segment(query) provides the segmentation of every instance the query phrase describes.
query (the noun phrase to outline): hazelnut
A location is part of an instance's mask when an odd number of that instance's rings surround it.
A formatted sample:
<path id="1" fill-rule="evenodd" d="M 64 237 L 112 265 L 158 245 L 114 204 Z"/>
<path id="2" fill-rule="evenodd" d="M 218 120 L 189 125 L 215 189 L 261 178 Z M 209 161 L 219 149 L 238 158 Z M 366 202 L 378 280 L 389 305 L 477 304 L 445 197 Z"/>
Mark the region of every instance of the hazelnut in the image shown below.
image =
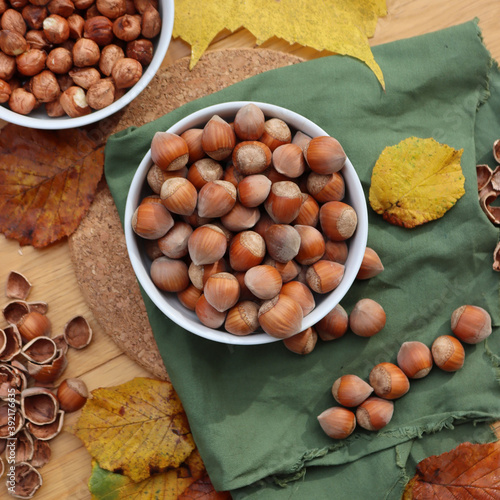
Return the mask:
<path id="1" fill-rule="evenodd" d="M 287 295 L 279 294 L 277 296 L 264 302 L 261 306 L 258 313 L 259 323 L 265 332 L 276 338 L 284 339 L 292 336 L 300 332 L 303 318 L 303 311 L 299 303 Z"/>
<path id="2" fill-rule="evenodd" d="M 75 68 L 69 72 L 69 75 L 72 79 L 75 84 L 85 89 L 89 89 L 92 85 L 98 82 L 101 78 L 98 70 L 92 67 L 88 67 L 86 68 Z"/>
<path id="3" fill-rule="evenodd" d="M 8 101 L 10 97 L 12 90 L 9 84 L 9 83 L 4 80 L 0 79 L 0 103 L 4 103 Z"/>
<path id="4" fill-rule="evenodd" d="M 356 417 L 353 412 L 345 408 L 339 406 L 330 408 L 321 413 L 317 418 L 320 425 L 324 432 L 330 437 L 334 439 L 344 439 L 351 435 L 356 426 Z"/>
<path id="5" fill-rule="evenodd" d="M 84 37 L 94 41 L 100 46 L 107 46 L 113 41 L 113 22 L 105 16 L 99 15 L 86 20 L 84 24 Z"/>
<path id="6" fill-rule="evenodd" d="M 55 76 L 50 70 L 45 70 L 40 73 L 36 75 L 32 78 L 32 91 L 37 100 L 41 102 L 50 102 L 56 99 L 59 95 L 61 91 L 59 85 Z"/>
<path id="7" fill-rule="evenodd" d="M 235 134 L 231 126 L 224 120 L 215 114 L 203 128 L 202 139 L 202 147 L 206 154 L 216 161 L 220 161 L 230 157 L 235 146 L 236 139 Z"/>
<path id="8" fill-rule="evenodd" d="M 48 42 L 56 44 L 59 44 L 65 41 L 69 38 L 69 24 L 65 18 L 56 14 L 52 14 L 44 19 L 43 24 L 43 31 Z"/>
<path id="9" fill-rule="evenodd" d="M 111 75 L 113 67 L 117 60 L 125 57 L 124 51 L 119 46 L 114 44 L 110 44 L 103 48 L 101 52 L 101 56 L 99 62 L 99 68 L 104 75 L 109 76 Z"/>
<path id="10" fill-rule="evenodd" d="M 475 344 L 482 341 L 491 335 L 492 331 L 492 324 L 491 317 L 487 311 L 479 306 L 471 305 L 463 305 L 455 310 L 452 314 L 451 319 L 451 329 L 456 336 L 463 342 L 470 344 Z"/>
<path id="11" fill-rule="evenodd" d="M 180 292 L 189 286 L 188 267 L 184 261 L 177 259 L 171 259 L 165 256 L 160 256 L 152 262 L 150 272 L 153 283 L 161 290 L 169 292 Z"/>
<path id="12" fill-rule="evenodd" d="M 374 389 L 366 382 L 356 375 L 348 374 L 338 378 L 333 384 L 332 389 L 332 395 L 337 402 L 343 406 L 350 407 L 355 407 L 359 405 L 371 395 Z"/>
<path id="13" fill-rule="evenodd" d="M 370 247 L 366 247 L 363 259 L 360 268 L 356 277 L 358 279 L 369 279 L 377 275 L 385 269 L 377 253 Z"/>
<path id="14" fill-rule="evenodd" d="M 8 4 L 7 4 L 6 0 L 0 0 L 0 15 L 4 13 L 7 9 L 8 8 Z"/>
<path id="15" fill-rule="evenodd" d="M 371 371 L 369 377 L 370 384 L 374 389 L 375 394 L 380 397 L 386 399 L 396 399 L 401 397 L 409 391 L 410 385 L 408 378 L 400 368 L 392 363 L 384 362 L 375 366 Z"/>
<path id="16" fill-rule="evenodd" d="M 197 199 L 197 191 L 191 182 L 187 179 L 183 177 L 173 177 L 164 181 L 161 188 L 160 197 L 162 202 L 169 211 L 176 214 L 189 216 L 193 214 L 196 207 Z"/>
<path id="17" fill-rule="evenodd" d="M 132 15 L 137 14 L 137 11 L 134 4 L 133 0 L 126 0 L 126 14 Z"/>
<path id="18" fill-rule="evenodd" d="M 125 14 L 116 19 L 113 24 L 113 32 L 116 37 L 127 42 L 137 39 L 141 33 L 141 21 L 139 16 Z"/>
<path id="19" fill-rule="evenodd" d="M 248 301 L 241 301 L 228 311 L 225 321 L 225 329 L 229 332 L 235 335 L 247 335 L 254 332 L 259 327 L 258 318 L 258 310 L 259 306 L 254 302 Z"/>
<path id="20" fill-rule="evenodd" d="M 82 38 L 77 40 L 73 48 L 73 61 L 75 66 L 80 67 L 86 67 L 93 66 L 97 64 L 100 58 L 100 50 L 98 45 L 95 41 L 86 38 Z"/>
<path id="21" fill-rule="evenodd" d="M 71 69 L 73 65 L 72 54 L 68 49 L 61 47 L 57 47 L 50 52 L 47 57 L 46 64 L 48 69 L 57 74 L 63 74 L 67 73 Z"/>
<path id="22" fill-rule="evenodd" d="M 431 350 L 424 344 L 418 341 L 403 342 L 397 355 L 397 364 L 409 378 L 417 379 L 425 377 L 429 373 L 433 366 L 433 362 Z"/>
<path id="23" fill-rule="evenodd" d="M 26 24 L 23 17 L 21 13 L 11 8 L 6 10 L 1 17 L 0 21 L 0 25 L 3 30 L 7 30 L 14 31 L 24 36 L 26 32 Z"/>
<path id="24" fill-rule="evenodd" d="M 85 404 L 89 396 L 88 390 L 86 385 L 82 380 L 75 378 L 68 378 L 63 381 L 58 388 L 57 392 L 57 396 L 59 403 L 61 409 L 66 412 L 73 412 L 82 408 Z"/>
<path id="25" fill-rule="evenodd" d="M 0 30 L 0 50 L 7 55 L 12 56 L 17 56 L 28 50 L 28 44 L 25 38 L 19 33 L 15 31 L 7 30 Z"/>
<path id="26" fill-rule="evenodd" d="M 74 39 L 78 39 L 82 37 L 84 28 L 85 21 L 81 15 L 75 14 L 71 14 L 67 19 L 70 31 L 70 38 Z"/>
<path id="27" fill-rule="evenodd" d="M 74 3 L 70 0 L 52 0 L 48 3 L 47 7 L 50 14 L 56 14 L 66 18 L 73 14 L 75 7 Z"/>
<path id="28" fill-rule="evenodd" d="M 157 9 L 158 9 L 158 0 L 133 0 L 134 6 L 138 13 L 142 15 L 144 13 L 148 6 L 152 6 Z"/>
<path id="29" fill-rule="evenodd" d="M 126 0 L 96 0 L 96 6 L 99 12 L 110 19 L 115 19 L 125 14 L 126 10 Z"/>
<path id="30" fill-rule="evenodd" d="M 318 336 L 314 328 L 310 327 L 305 330 L 293 336 L 283 340 L 284 346 L 291 351 L 297 354 L 304 355 L 309 354 L 313 351 L 315 347 L 317 342 Z"/>
<path id="31" fill-rule="evenodd" d="M 0 51 L 0 78 L 7 81 L 11 79 L 16 71 L 16 58 L 8 55 Z"/>
<path id="32" fill-rule="evenodd" d="M 264 131 L 262 135 L 259 140 L 265 144 L 269 147 L 271 151 L 274 151 L 278 146 L 292 142 L 291 141 L 291 133 L 290 129 L 286 123 L 282 120 L 278 118 L 271 118 L 265 122 L 264 127 Z"/>
<path id="33" fill-rule="evenodd" d="M 47 115 L 50 117 L 60 117 L 65 115 L 65 112 L 60 103 L 60 99 L 59 98 L 54 101 L 49 102 L 45 103 L 45 107 Z"/>
<path id="34" fill-rule="evenodd" d="M 227 247 L 227 240 L 225 234 L 219 227 L 210 224 L 206 224 L 195 229 L 189 238 L 188 245 L 189 256 L 195 265 L 201 265 L 212 264 L 220 260 L 225 254 Z"/>
<path id="35" fill-rule="evenodd" d="M 74 85 L 74 83 L 72 79 L 68 74 L 63 74 L 65 75 L 57 75 L 56 77 L 61 90 L 62 93 L 70 87 Z"/>
<path id="36" fill-rule="evenodd" d="M 210 305 L 203 294 L 202 294 L 196 303 L 195 307 L 195 311 L 196 315 L 202 324 L 210 328 L 218 328 L 223 325 L 227 315 L 227 311 L 221 312 L 218 311 Z"/>
<path id="37" fill-rule="evenodd" d="M 73 2 L 77 10 L 85 10 L 90 8 L 95 5 L 95 0 L 74 0 Z"/>
<path id="38" fill-rule="evenodd" d="M 320 174 L 330 174 L 338 171 L 345 165 L 346 155 L 340 143 L 334 138 L 330 136 L 319 136 L 312 139 L 304 148 L 304 157 L 311 170 Z"/>
<path id="39" fill-rule="evenodd" d="M 43 6 L 39 6 L 28 4 L 23 8 L 22 12 L 22 16 L 27 26 L 32 29 L 37 30 L 42 29 L 43 21 L 48 15 L 47 8 Z"/>
<path id="40" fill-rule="evenodd" d="M 370 431 L 376 431 L 381 429 L 387 425 L 392 418 L 394 410 L 394 403 L 391 401 L 376 397 L 368 397 L 356 410 L 356 419 L 360 427 Z"/>
<path id="41" fill-rule="evenodd" d="M 45 52 L 41 50 L 37 49 L 30 49 L 16 57 L 16 64 L 18 72 L 25 76 L 32 76 L 36 75 L 42 71 L 45 67 L 47 56 Z"/>
<path id="42" fill-rule="evenodd" d="M 465 359 L 465 351 L 463 346 L 457 338 L 449 335 L 441 335 L 435 339 L 431 347 L 431 351 L 434 362 L 440 369 L 449 372 L 453 372 L 457 371 L 463 367 Z"/>
<path id="43" fill-rule="evenodd" d="M 112 72 L 112 76 L 118 89 L 128 88 L 134 85 L 138 82 L 142 75 L 142 65 L 135 59 L 125 57 L 118 60 L 113 67 Z"/>
<path id="44" fill-rule="evenodd" d="M 386 323 L 386 314 L 382 306 L 374 300 L 367 298 L 365 298 L 358 301 L 355 305 L 349 317 L 349 325 L 352 332 L 361 337 L 372 337 L 383 329 Z"/>
<path id="45" fill-rule="evenodd" d="M 60 97 L 60 103 L 67 115 L 73 118 L 85 115 L 91 113 L 91 110 L 87 103 L 86 98 L 85 91 L 81 87 L 73 86 L 63 92 Z"/>
<path id="46" fill-rule="evenodd" d="M 306 281 L 309 287 L 314 291 L 321 294 L 330 292 L 338 286 L 342 280 L 344 275 L 344 266 L 335 262 L 324 260 L 319 260 L 309 267 L 306 272 Z"/>
<path id="47" fill-rule="evenodd" d="M 37 6 L 44 6 L 48 4 L 50 0 L 30 0 L 29 3 L 30 3 Z M 11 3 L 14 8 L 17 8 L 12 1 L 11 2 Z M 24 0 L 22 0 L 24 3 L 23 8 L 26 4 L 27 5 L 28 2 L 24 2 Z"/>
<path id="48" fill-rule="evenodd" d="M 101 14 L 98 10 L 95 4 L 93 4 L 86 10 L 85 15 L 85 19 L 89 19 L 93 17 L 95 17 L 101 15 Z"/>
<path id="49" fill-rule="evenodd" d="M 343 336 L 347 332 L 348 326 L 348 315 L 344 308 L 338 303 L 331 311 L 314 326 L 318 334 L 323 341 L 329 341 L 337 339 Z"/>
<path id="50" fill-rule="evenodd" d="M 244 277 L 244 282 L 249 291 L 259 299 L 267 300 L 276 296 L 282 290 L 282 281 L 281 274 L 273 267 L 269 265 L 257 265 L 246 271 Z"/>
<path id="51" fill-rule="evenodd" d="M 114 98 L 115 88 L 112 80 L 108 79 L 102 79 L 97 82 L 93 84 L 88 88 L 87 95 L 87 101 L 90 107 L 97 110 L 106 107 L 114 102 Z"/>
<path id="52" fill-rule="evenodd" d="M 252 103 L 249 103 L 238 110 L 234 119 L 234 126 L 236 135 L 240 140 L 247 141 L 255 141 L 259 139 L 264 131 L 265 118 L 262 110 Z"/>
<path id="53" fill-rule="evenodd" d="M 263 261 L 266 251 L 266 245 L 264 239 L 257 233 L 251 230 L 247 230 L 237 233 L 232 239 L 229 248 L 229 259 L 231 268 L 235 271 L 248 271 L 249 269 L 258 265 Z"/>
<path id="54" fill-rule="evenodd" d="M 211 275 L 206 281 L 203 292 L 208 303 L 218 311 L 223 312 L 235 306 L 240 296 L 240 286 L 238 280 L 233 274 L 226 272 L 222 272 Z"/>
<path id="55" fill-rule="evenodd" d="M 146 9 L 142 15 L 142 21 L 141 25 L 142 31 L 142 36 L 146 38 L 154 38 L 160 33 L 161 29 L 161 17 L 157 9 L 150 4 Z"/>
<path id="56" fill-rule="evenodd" d="M 11 110 L 17 113 L 25 115 L 29 114 L 35 107 L 37 103 L 35 96 L 31 93 L 27 91 L 22 88 L 18 88 L 13 90 L 9 99 L 9 106 Z"/>
<path id="57" fill-rule="evenodd" d="M 51 48 L 51 43 L 49 43 L 43 31 L 41 30 L 31 30 L 26 33 L 26 40 L 31 48 L 36 48 L 42 50 L 47 50 Z"/>

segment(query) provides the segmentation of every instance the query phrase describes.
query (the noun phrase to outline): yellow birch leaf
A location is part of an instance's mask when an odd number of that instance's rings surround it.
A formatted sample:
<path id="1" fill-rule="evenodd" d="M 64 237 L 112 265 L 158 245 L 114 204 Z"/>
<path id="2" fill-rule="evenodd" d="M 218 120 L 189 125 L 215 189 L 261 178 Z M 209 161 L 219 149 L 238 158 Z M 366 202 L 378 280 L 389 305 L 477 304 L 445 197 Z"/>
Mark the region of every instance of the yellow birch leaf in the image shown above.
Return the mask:
<path id="1" fill-rule="evenodd" d="M 369 194 L 369 202 L 374 211 L 383 215 L 384 219 L 393 224 L 411 228 L 442 217 L 465 194 L 464 185 L 464 176 L 459 162 L 464 149 L 456 150 L 431 138 L 425 139 L 410 137 L 393 146 L 386 147 L 378 159 L 373 169 Z"/>
<path id="2" fill-rule="evenodd" d="M 368 40 L 374 33 L 378 17 L 387 15 L 386 0 L 329 0 L 312 2 L 308 0 L 222 0 L 218 1 L 176 0 L 173 36 L 180 37 L 191 45 L 191 70 L 217 34 L 225 28 L 233 32 L 243 26 L 256 37 L 258 46 L 274 36 L 290 42 L 308 46 L 320 51 L 324 50 L 356 58 L 364 62 L 374 73 L 382 86 L 385 87 L 382 71 L 374 59 Z"/>
<path id="3" fill-rule="evenodd" d="M 74 432 L 83 442 L 88 451 L 104 469 L 125 475 L 135 482 L 141 481 L 156 473 L 177 467 L 187 459 L 195 447 L 186 416 L 179 399 L 170 383 L 153 379 L 140 377 L 121 385 L 109 388 L 102 388 L 92 391 L 92 398 L 88 400 L 75 426 Z"/>

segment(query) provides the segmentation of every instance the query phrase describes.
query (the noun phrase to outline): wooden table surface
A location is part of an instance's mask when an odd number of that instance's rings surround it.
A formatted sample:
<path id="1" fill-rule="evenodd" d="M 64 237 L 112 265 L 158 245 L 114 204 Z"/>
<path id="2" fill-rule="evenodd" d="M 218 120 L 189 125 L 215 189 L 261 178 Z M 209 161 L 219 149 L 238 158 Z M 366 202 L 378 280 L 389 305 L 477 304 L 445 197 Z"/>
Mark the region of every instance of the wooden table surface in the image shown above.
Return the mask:
<path id="1" fill-rule="evenodd" d="M 131 361 L 107 336 L 96 321 L 88 307 L 79 289 L 71 262 L 67 241 L 62 241 L 44 250 L 36 250 L 31 247 L 20 247 L 17 242 L 6 239 L 0 234 L 0 289 L 4 286 L 8 274 L 12 269 L 24 273 L 34 285 L 29 300 L 42 300 L 49 303 L 49 316 L 52 322 L 54 335 L 59 334 L 67 320 L 78 314 L 85 316 L 94 328 L 94 340 L 86 350 L 78 352 L 71 350 L 68 355 L 69 365 L 63 377 L 81 377 L 91 390 L 100 387 L 111 386 L 126 382 L 137 376 L 150 376 L 146 371 Z M 478 18 L 485 44 L 495 59 L 500 61 L 500 32 L 498 25 L 500 6 L 498 0 L 449 0 L 438 2 L 434 0 L 387 0 L 388 16 L 379 19 L 375 35 L 370 41 L 371 46 L 434 31 Z M 34 498 L 41 500 L 82 500 L 91 498 L 87 485 L 91 470 L 90 456 L 77 438 L 65 430 L 52 442 L 52 459 L 41 471 L 45 482 Z M 241 29 L 234 33 L 222 31 L 210 46 L 210 50 L 229 48 L 256 48 L 255 39 L 247 30 Z M 306 59 L 317 58 L 328 54 L 295 44 L 291 45 L 279 39 L 271 39 L 260 47 L 292 53 Z M 162 65 L 167 66 L 182 57 L 189 55 L 190 47 L 180 40 L 173 40 Z M 75 423 L 78 417 L 79 412 L 67 415 L 65 429 Z M 0 498 L 6 498 L 4 476 L 0 483 Z"/>

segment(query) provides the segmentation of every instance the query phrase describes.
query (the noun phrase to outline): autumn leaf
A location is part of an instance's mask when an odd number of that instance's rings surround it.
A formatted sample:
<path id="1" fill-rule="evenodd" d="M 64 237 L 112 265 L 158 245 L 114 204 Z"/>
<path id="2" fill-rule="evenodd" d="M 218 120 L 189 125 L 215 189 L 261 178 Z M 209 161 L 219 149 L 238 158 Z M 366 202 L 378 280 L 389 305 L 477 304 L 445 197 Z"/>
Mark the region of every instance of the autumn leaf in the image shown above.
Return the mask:
<path id="1" fill-rule="evenodd" d="M 496 442 L 480 445 L 468 443 L 461 444 L 451 451 L 437 456 L 432 456 L 421 461 L 417 466 L 416 476 L 407 484 L 402 500 L 453 499 L 500 499 L 500 441 Z"/>
<path id="2" fill-rule="evenodd" d="M 175 15 L 173 37 L 180 37 L 192 46 L 190 69 L 194 66 L 215 36 L 224 28 L 233 32 L 242 26 L 248 29 L 257 39 L 258 46 L 274 36 L 292 43 L 298 43 L 319 50 L 325 50 L 342 55 L 347 55 L 361 60 L 374 72 L 383 88 L 385 86 L 382 72 L 373 56 L 368 40 L 374 33 L 378 18 L 387 14 L 386 0 L 343 0 L 320 2 L 311 2 L 307 0 L 282 0 L 278 1 L 256 0 L 249 2 L 242 0 L 226 0 L 214 2 L 200 2 L 196 0 L 177 0 L 175 6 Z"/>
<path id="3" fill-rule="evenodd" d="M 61 131 L 43 131 L 8 124 L 0 132 L 0 160 L 2 167 L 0 171 L 0 232 L 24 245 L 30 244 L 39 248 L 44 247 L 74 232 L 93 200 L 97 185 L 102 176 L 104 163 L 103 146 L 94 142 L 83 130 L 76 129 Z"/>
<path id="4" fill-rule="evenodd" d="M 193 483 L 185 490 L 183 494 L 179 496 L 179 500 L 230 500 L 231 496 L 229 492 L 217 492 L 214 488 L 207 474 L 206 475 Z"/>
<path id="5" fill-rule="evenodd" d="M 184 463 L 177 468 L 160 473 L 138 482 L 134 482 L 127 476 L 110 472 L 100 467 L 97 461 L 93 460 L 91 476 L 89 480 L 89 490 L 95 500 L 156 500 L 160 498 L 164 500 L 177 500 L 183 492 L 198 480 L 206 475 L 205 468 L 196 448 Z"/>
<path id="6" fill-rule="evenodd" d="M 373 169 L 369 194 L 370 204 L 374 211 L 383 215 L 384 219 L 393 224 L 411 228 L 442 217 L 464 194 L 464 178 L 460 163 L 463 150 L 456 150 L 431 138 L 425 139 L 410 137 L 393 146 L 386 147 L 378 159 Z"/>
<path id="7" fill-rule="evenodd" d="M 128 476 L 134 482 L 142 481 L 150 476 L 171 468 L 176 468 L 189 457 L 195 446 L 182 405 L 172 386 L 169 382 L 140 377 L 121 385 L 109 388 L 102 388 L 92 391 L 92 398 L 87 402 L 77 423 L 74 432 L 82 441 L 90 453 L 104 469 Z"/>

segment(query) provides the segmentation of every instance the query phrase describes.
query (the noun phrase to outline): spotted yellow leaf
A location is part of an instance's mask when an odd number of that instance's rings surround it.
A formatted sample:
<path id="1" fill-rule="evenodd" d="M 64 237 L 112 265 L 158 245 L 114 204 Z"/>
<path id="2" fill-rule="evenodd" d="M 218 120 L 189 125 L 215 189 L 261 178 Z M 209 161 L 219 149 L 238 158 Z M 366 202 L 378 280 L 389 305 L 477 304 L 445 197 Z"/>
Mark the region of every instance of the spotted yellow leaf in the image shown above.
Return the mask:
<path id="1" fill-rule="evenodd" d="M 374 211 L 383 215 L 384 219 L 393 224 L 411 228 L 442 217 L 465 194 L 464 185 L 465 181 L 460 162 L 463 149 L 456 150 L 431 138 L 425 139 L 410 137 L 393 146 L 386 147 L 378 159 L 373 169 L 369 194 L 369 202 Z"/>
<path id="2" fill-rule="evenodd" d="M 289 42 L 356 58 L 364 62 L 374 72 L 383 88 L 385 84 L 382 72 L 374 58 L 368 40 L 374 33 L 378 17 L 387 15 L 386 0 L 327 0 L 323 1 L 297 0 L 220 0 L 216 1 L 176 0 L 173 36 L 180 37 L 192 46 L 190 68 L 194 66 L 217 34 L 225 28 L 233 32 L 242 26 L 248 29 L 256 38 L 258 46 L 273 37 L 278 37 Z"/>
<path id="3" fill-rule="evenodd" d="M 169 382 L 140 377 L 119 386 L 92 390 L 92 398 L 88 400 L 75 427 L 74 432 L 83 442 L 89 452 L 99 463 L 103 469 L 128 476 L 133 482 L 139 482 L 153 475 L 171 468 L 176 468 L 189 457 L 195 446 L 182 405 L 172 386 Z"/>

